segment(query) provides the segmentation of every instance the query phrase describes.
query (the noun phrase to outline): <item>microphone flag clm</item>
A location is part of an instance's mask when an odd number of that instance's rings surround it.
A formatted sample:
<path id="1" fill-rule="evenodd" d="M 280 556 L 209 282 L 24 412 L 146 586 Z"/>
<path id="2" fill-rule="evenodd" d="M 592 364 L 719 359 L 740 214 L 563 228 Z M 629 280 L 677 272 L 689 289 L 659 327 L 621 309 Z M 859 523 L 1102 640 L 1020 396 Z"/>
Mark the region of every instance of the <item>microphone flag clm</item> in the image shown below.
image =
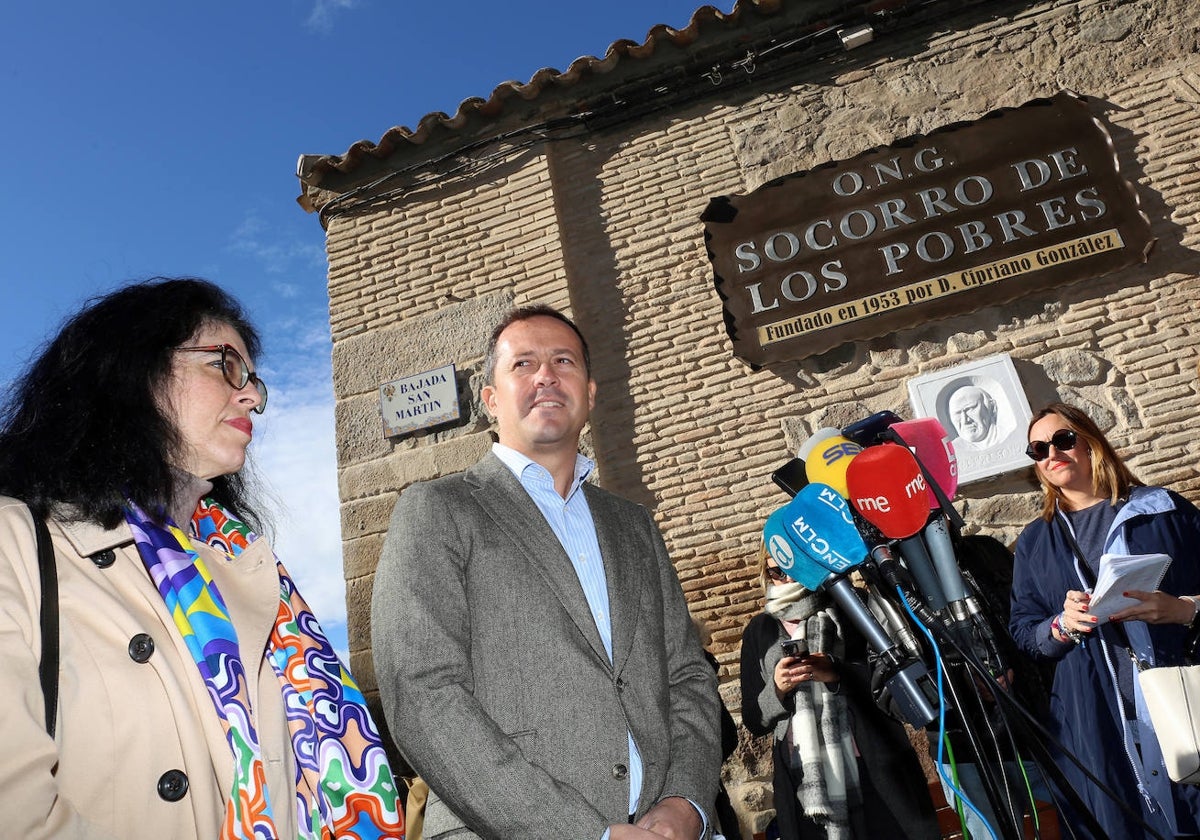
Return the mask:
<path id="1" fill-rule="evenodd" d="M 947 499 L 953 499 L 958 487 L 957 458 L 949 435 L 939 420 L 935 418 L 919 418 L 912 420 L 904 420 L 891 425 L 888 431 L 893 440 L 909 448 L 926 471 L 931 479 L 941 490 Z M 930 508 L 940 508 L 941 504 L 932 483 L 928 488 Z"/>
<path id="2" fill-rule="evenodd" d="M 957 461 L 949 435 L 937 418 L 920 418 L 893 424 L 888 431 L 893 438 L 912 449 L 916 458 L 933 481 L 929 485 L 929 506 L 935 513 L 931 516 L 923 534 L 932 563 L 937 572 L 945 598 L 952 604 L 964 600 L 969 594 L 958 567 L 949 527 L 945 516 L 957 513 L 949 505 L 957 490 Z M 946 499 L 945 506 L 935 491 L 935 483 Z M 957 525 L 961 526 L 961 519 L 955 519 Z"/>
<path id="3" fill-rule="evenodd" d="M 764 527 L 764 540 L 769 553 L 783 571 L 806 588 L 815 591 L 835 575 L 844 575 L 867 558 L 867 548 L 855 525 L 846 501 L 832 488 L 825 485 L 811 483 L 802 487 L 792 500 L 769 516 Z"/>

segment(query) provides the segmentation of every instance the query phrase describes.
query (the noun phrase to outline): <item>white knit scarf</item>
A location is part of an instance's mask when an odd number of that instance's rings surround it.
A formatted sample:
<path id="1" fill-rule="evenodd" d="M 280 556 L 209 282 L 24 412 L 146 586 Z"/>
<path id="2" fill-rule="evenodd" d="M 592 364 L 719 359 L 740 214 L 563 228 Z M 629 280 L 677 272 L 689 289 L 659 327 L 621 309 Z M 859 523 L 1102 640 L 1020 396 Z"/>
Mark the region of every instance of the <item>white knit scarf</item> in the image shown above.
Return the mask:
<path id="1" fill-rule="evenodd" d="M 849 808 L 862 805 L 856 756 L 845 698 L 818 681 L 800 683 L 793 693 L 794 710 L 788 726 L 785 746 L 791 766 L 802 768 L 802 782 L 796 793 L 802 812 L 810 819 L 824 827 L 829 840 L 850 840 Z M 845 653 L 838 617 L 827 596 L 809 591 L 796 582 L 768 586 L 766 611 L 781 622 L 786 636 L 807 639 L 810 651 L 827 653 L 840 661 Z M 768 650 L 764 664 L 766 676 L 773 674 L 775 665 L 783 656 L 777 645 Z"/>

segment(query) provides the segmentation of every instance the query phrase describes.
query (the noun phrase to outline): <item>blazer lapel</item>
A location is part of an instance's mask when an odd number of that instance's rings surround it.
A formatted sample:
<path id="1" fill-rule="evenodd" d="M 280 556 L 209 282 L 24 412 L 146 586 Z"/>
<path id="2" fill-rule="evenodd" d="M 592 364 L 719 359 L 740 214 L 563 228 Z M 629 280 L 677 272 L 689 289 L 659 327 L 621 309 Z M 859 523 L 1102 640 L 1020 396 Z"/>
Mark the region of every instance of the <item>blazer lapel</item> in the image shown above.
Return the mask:
<path id="1" fill-rule="evenodd" d="M 585 484 L 583 489 L 587 496 L 599 543 L 606 577 L 612 626 L 613 666 L 616 673 L 620 672 L 631 651 L 641 610 L 641 597 L 642 587 L 649 584 L 643 580 L 643 558 L 639 554 L 637 541 L 629 537 L 636 525 L 621 508 L 613 504 L 611 497 Z"/>
<path id="2" fill-rule="evenodd" d="M 539 573 L 601 661 L 608 665 L 608 657 L 572 563 L 541 512 L 517 479 L 503 462 L 490 453 L 468 472 L 468 480 L 476 486 L 472 495 L 498 530 L 502 532 Z"/>

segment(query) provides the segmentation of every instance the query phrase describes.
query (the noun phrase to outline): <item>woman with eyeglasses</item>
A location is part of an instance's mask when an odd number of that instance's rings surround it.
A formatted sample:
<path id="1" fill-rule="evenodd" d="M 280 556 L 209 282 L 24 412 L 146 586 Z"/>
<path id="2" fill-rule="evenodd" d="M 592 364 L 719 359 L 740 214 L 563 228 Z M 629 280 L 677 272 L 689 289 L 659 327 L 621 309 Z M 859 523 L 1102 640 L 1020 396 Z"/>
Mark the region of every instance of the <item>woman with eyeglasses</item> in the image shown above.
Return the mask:
<path id="1" fill-rule="evenodd" d="M 1032 657 L 1057 662 L 1051 696 L 1051 734 L 1110 791 L 1105 791 L 1065 754 L 1056 762 L 1082 803 L 1060 802 L 1063 813 L 1079 837 L 1109 838 L 1150 836 L 1147 827 L 1164 837 L 1196 836 L 1200 831 L 1200 790 L 1169 782 L 1157 741 L 1140 696 L 1135 670 L 1143 665 L 1181 665 L 1186 641 L 1200 606 L 1200 510 L 1175 492 L 1142 484 L 1122 461 L 1094 421 L 1079 408 L 1056 402 L 1036 412 L 1028 428 L 1028 453 L 1043 491 L 1042 514 L 1022 532 L 1016 544 L 1010 630 L 1018 646 Z M 1127 591 L 1136 604 L 1114 613 L 1109 622 L 1099 623 L 1088 607 L 1102 555 L 1132 555 L 1162 553 L 1173 558 L 1157 591 Z M 1098 828 L 1080 813 L 1093 814 Z"/>
<path id="2" fill-rule="evenodd" d="M 866 643 L 841 616 L 827 594 L 812 592 L 789 578 L 763 548 L 759 550 L 766 607 L 744 629 L 741 647 L 742 722 L 754 735 L 773 735 L 773 790 L 778 836 L 784 840 L 905 838 L 935 840 L 941 836 L 923 771 L 902 724 L 883 713 L 872 700 Z M 788 647 L 798 642 L 802 646 L 793 656 Z"/>
<path id="3" fill-rule="evenodd" d="M 254 366 L 261 342 L 236 301 L 207 280 L 161 278 L 131 285 L 94 300 L 69 320 L 13 385 L 0 414 L 0 795 L 4 836 L 27 838 L 402 838 L 403 820 L 391 771 L 360 691 L 341 663 L 288 573 L 261 536 L 243 465 L 269 391 Z M 42 563 L 38 546 L 46 546 L 54 564 Z"/>

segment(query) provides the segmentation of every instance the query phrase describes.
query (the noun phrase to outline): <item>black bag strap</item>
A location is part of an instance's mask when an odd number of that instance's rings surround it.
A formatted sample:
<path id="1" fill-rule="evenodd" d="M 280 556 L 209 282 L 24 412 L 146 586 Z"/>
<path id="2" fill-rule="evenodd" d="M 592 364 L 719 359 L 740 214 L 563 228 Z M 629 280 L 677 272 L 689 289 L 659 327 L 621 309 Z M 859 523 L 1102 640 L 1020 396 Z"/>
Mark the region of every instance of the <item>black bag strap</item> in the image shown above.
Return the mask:
<path id="1" fill-rule="evenodd" d="M 1054 521 L 1063 537 L 1070 547 L 1074 556 L 1078 560 L 1080 571 L 1088 588 L 1094 587 L 1097 581 L 1094 573 L 1086 559 L 1062 513 L 1056 510 L 1054 514 Z"/>
<path id="2" fill-rule="evenodd" d="M 48 528 L 44 519 L 34 514 L 41 588 L 41 606 L 40 617 L 42 644 L 42 653 L 39 668 L 39 675 L 44 697 L 46 730 L 53 739 L 55 734 L 58 690 L 59 652 L 59 613 L 57 577 L 54 552 Z"/>

